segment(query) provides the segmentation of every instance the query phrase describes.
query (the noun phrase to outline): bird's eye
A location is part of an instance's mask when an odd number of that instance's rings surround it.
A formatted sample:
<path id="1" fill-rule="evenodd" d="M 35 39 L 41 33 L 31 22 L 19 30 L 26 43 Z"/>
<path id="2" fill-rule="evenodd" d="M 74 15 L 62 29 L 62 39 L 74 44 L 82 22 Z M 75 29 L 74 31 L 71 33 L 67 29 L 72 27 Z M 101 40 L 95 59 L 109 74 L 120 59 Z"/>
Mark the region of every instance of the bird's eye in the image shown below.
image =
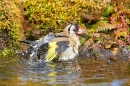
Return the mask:
<path id="1" fill-rule="evenodd" d="M 78 31 L 78 28 L 75 28 L 72 30 L 77 31 Z"/>
<path id="2" fill-rule="evenodd" d="M 75 28 L 72 30 L 77 31 L 78 31 L 78 26 L 79 25 L 75 24 Z"/>

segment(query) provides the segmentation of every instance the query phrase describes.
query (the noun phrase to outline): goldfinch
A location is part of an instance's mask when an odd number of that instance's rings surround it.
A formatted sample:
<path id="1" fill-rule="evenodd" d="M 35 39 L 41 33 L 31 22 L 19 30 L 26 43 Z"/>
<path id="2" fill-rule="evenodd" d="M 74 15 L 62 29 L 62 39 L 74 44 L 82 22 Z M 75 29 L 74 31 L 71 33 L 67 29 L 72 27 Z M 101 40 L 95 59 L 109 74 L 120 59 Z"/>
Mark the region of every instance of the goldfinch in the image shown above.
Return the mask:
<path id="1" fill-rule="evenodd" d="M 31 43 L 30 47 L 21 54 L 26 55 L 27 55 L 31 58 L 30 59 L 34 61 L 41 60 L 45 62 L 49 62 L 56 58 L 59 60 L 57 61 L 67 61 L 75 58 L 78 54 L 78 48 L 80 44 L 79 35 L 83 33 L 84 33 L 83 29 L 79 26 L 76 24 L 68 24 L 70 25 L 66 26 L 64 30 L 62 31 L 64 32 L 56 33 L 57 34 L 50 33 L 43 38 L 39 38 L 41 39 L 34 41 L 36 42 Z"/>

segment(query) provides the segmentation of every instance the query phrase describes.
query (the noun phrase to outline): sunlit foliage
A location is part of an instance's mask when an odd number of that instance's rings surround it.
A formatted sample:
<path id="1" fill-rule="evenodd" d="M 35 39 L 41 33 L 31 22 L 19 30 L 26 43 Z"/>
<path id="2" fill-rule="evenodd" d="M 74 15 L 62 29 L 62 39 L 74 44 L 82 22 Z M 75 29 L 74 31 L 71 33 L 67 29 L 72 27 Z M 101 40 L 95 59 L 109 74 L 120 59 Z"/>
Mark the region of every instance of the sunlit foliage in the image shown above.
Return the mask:
<path id="1" fill-rule="evenodd" d="M 129 2 L 127 0 L 125 1 L 121 1 L 123 2 L 119 3 L 120 1 L 118 0 L 116 0 L 112 2 L 111 5 L 110 5 L 103 11 L 102 15 L 97 22 L 92 24 L 88 32 L 89 37 L 89 41 L 88 39 L 85 44 L 86 48 L 88 48 L 90 46 L 97 44 L 97 43 L 105 45 L 101 47 L 105 47 L 107 46 L 108 48 L 108 43 L 105 43 L 109 41 L 110 43 L 109 42 L 109 47 L 110 49 L 112 45 L 116 43 L 117 45 L 121 46 L 125 46 L 130 44 L 130 30 L 129 32 L 130 24 L 130 19 L 129 15 L 130 13 L 129 9 L 130 11 Z M 96 39 L 96 43 L 95 41 Z M 122 4 L 124 5 L 121 5 Z"/>
<path id="2" fill-rule="evenodd" d="M 82 23 L 83 21 L 90 20 L 90 21 L 96 18 L 94 17 L 98 15 L 96 14 L 100 14 L 104 8 L 105 8 L 110 4 L 110 0 L 25 0 L 24 3 L 24 8 L 25 8 L 24 12 L 25 18 L 28 22 L 32 24 L 33 27 L 38 29 L 42 29 L 43 33 L 45 34 L 51 31 L 54 32 L 58 32 L 62 30 L 65 26 L 67 23 L 72 22 L 70 23 L 75 22 Z"/>
<path id="3" fill-rule="evenodd" d="M 19 4 L 20 2 L 13 0 L 9 1 L 11 0 L 4 0 L 0 1 L 0 33 L 1 33 L 0 37 L 4 38 L 7 40 L 5 41 L 12 42 L 8 44 L 11 45 L 11 43 L 15 45 L 17 45 L 18 40 L 19 40 L 21 35 L 20 34 L 20 27 L 21 15 L 19 7 Z"/>
<path id="4" fill-rule="evenodd" d="M 12 49 L 17 46 L 18 46 L 18 43 L 21 37 L 20 29 L 21 17 L 20 9 L 19 7 L 20 1 L 14 0 L 1 0 L 0 3 L 0 39 L 1 37 L 4 41 L 6 45 L 4 45 L 8 48 Z M 3 53 L 2 51 L 3 55 L 7 54 L 9 50 L 4 49 Z"/>

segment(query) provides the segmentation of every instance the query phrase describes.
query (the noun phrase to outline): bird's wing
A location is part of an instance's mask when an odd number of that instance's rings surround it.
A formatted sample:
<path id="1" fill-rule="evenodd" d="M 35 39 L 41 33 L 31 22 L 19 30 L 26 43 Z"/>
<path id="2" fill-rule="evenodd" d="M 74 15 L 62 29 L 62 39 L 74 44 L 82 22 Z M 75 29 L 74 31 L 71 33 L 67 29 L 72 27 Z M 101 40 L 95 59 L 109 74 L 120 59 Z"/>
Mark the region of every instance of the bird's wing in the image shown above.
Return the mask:
<path id="1" fill-rule="evenodd" d="M 59 32 L 61 33 L 56 33 L 55 35 L 60 37 L 64 37 L 70 35 L 66 32 Z"/>
<path id="2" fill-rule="evenodd" d="M 45 51 L 47 44 L 47 42 L 48 44 L 50 40 L 56 37 L 55 36 L 53 33 L 49 33 L 49 34 L 45 36 L 38 39 L 39 40 L 32 41 L 28 40 L 20 41 L 21 42 L 28 44 L 28 48 L 24 51 L 18 54 L 20 56 L 25 57 L 23 56 L 29 57 L 31 57 L 29 56 L 33 53 L 36 53 L 37 55 L 35 56 L 40 56 L 38 54 L 40 53 L 41 55 L 41 51 L 42 53 L 44 49 Z"/>
<path id="3" fill-rule="evenodd" d="M 59 57 L 60 54 L 66 50 L 69 46 L 69 40 L 66 38 L 62 37 L 60 38 L 56 38 L 50 41 L 49 43 L 49 47 L 48 51 L 45 56 L 45 61 L 48 62 L 49 62 L 58 57 Z"/>
<path id="4" fill-rule="evenodd" d="M 52 60 L 58 56 L 68 48 L 69 46 L 74 47 L 75 43 L 71 37 L 67 34 L 64 32 L 59 33 L 55 34 L 56 35 L 49 33 L 51 34 L 46 35 L 44 38 L 40 38 L 40 39 L 35 41 L 31 43 L 30 42 L 31 46 L 21 54 L 23 54 L 23 56 L 28 55 L 30 58 L 31 54 L 35 54 L 34 58 L 35 58 L 39 57 L 38 58 L 43 60 L 44 58 L 46 62 L 48 62 Z"/>

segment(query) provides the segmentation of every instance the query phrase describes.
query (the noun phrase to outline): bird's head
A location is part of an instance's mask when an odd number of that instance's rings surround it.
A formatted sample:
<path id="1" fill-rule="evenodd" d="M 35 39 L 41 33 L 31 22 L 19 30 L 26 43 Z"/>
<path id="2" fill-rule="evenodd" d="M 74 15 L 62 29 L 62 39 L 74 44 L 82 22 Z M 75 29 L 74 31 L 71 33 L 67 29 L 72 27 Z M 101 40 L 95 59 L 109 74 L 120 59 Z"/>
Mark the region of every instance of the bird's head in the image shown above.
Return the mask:
<path id="1" fill-rule="evenodd" d="M 77 24 L 69 24 L 69 25 L 65 27 L 64 31 L 70 34 L 71 35 L 75 34 L 78 35 L 86 33 L 87 31 L 84 27 L 80 26 Z"/>

